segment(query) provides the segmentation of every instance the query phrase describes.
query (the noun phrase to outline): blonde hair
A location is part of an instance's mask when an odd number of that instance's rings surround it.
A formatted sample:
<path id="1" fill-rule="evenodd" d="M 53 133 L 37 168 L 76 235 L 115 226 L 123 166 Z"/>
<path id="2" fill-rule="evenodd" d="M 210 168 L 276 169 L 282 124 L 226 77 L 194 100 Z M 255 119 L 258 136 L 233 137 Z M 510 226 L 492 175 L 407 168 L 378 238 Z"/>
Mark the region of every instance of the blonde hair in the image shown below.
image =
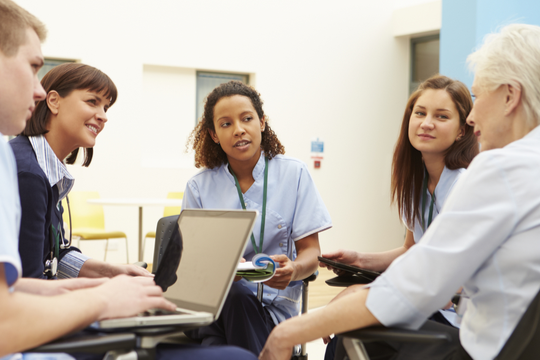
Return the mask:
<path id="1" fill-rule="evenodd" d="M 540 124 L 540 27 L 526 24 L 512 24 L 502 28 L 499 33 L 493 33 L 486 36 L 483 45 L 476 51 L 468 56 L 467 61 L 470 67 L 475 73 L 478 85 L 487 91 L 495 91 L 500 85 L 509 84 L 521 90 L 521 98 L 528 125 L 534 127 Z"/>
<path id="2" fill-rule="evenodd" d="M 30 28 L 34 30 L 42 43 L 46 37 L 46 29 L 43 23 L 33 15 L 12 1 L 10 0 L 0 0 L 0 50 L 6 57 L 11 57 L 16 55 L 20 46 L 26 43 L 27 39 L 26 29 Z"/>

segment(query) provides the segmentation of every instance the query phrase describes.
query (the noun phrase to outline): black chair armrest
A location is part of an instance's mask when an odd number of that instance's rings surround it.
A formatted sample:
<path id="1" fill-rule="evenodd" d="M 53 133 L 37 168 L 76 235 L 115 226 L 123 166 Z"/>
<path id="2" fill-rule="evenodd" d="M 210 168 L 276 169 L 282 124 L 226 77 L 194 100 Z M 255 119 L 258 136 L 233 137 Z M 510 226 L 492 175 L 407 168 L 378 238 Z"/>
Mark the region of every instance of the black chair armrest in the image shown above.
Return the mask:
<path id="1" fill-rule="evenodd" d="M 315 271 L 315 272 L 301 281 L 306 282 L 311 282 L 316 280 L 318 276 L 318 271 Z"/>
<path id="2" fill-rule="evenodd" d="M 86 333 L 84 334 L 79 333 L 67 336 L 35 348 L 30 350 L 26 350 L 26 352 L 55 353 L 59 352 L 68 353 L 84 352 L 87 353 L 105 353 L 112 350 L 120 350 L 124 349 L 128 350 L 136 348 L 137 344 L 137 338 L 135 334 L 131 333 L 99 334 Z"/>
<path id="3" fill-rule="evenodd" d="M 413 330 L 394 328 L 388 328 L 380 326 L 375 326 L 362 329 L 359 329 L 339 334 L 340 336 L 358 339 L 364 342 L 381 341 L 412 342 L 422 343 L 431 342 L 450 342 L 451 338 L 449 334 L 440 332 Z"/>

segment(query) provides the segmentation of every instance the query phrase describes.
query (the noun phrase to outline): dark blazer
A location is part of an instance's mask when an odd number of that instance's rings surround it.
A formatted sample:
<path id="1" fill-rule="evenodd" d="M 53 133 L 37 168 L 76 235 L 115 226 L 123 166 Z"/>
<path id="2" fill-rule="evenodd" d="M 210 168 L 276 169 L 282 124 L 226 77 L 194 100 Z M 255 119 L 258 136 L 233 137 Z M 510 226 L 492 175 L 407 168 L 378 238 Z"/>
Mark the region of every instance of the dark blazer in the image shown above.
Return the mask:
<path id="1" fill-rule="evenodd" d="M 46 259 L 50 259 L 51 246 L 50 241 L 50 233 L 52 226 L 64 236 L 64 231 L 62 215 L 63 211 L 62 204 L 58 203 L 59 193 L 57 185 L 51 187 L 45 174 L 38 163 L 36 155 L 30 142 L 26 136 L 19 136 L 9 142 L 13 150 L 16 159 L 20 200 L 22 213 L 19 240 L 19 251 L 22 263 L 23 277 L 46 278 L 43 274 Z M 70 249 L 60 249 L 58 261 L 71 250 L 80 251 L 72 246 Z"/>

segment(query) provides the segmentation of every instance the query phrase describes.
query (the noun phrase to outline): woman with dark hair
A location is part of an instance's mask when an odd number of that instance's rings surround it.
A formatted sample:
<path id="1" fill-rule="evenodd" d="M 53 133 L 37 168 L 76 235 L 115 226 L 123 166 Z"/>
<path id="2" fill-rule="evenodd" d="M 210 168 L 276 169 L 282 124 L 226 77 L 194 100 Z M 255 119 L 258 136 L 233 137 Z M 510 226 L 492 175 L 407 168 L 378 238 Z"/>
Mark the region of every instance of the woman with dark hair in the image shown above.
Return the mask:
<path id="1" fill-rule="evenodd" d="M 202 118 L 192 133 L 190 141 L 195 152 L 195 166 L 204 169 L 188 181 L 183 200 L 183 208 L 232 209 L 247 209 L 258 210 L 260 214 L 243 256 L 250 261 L 254 255 L 261 252 L 271 256 L 279 266 L 274 277 L 264 283 L 264 294 L 262 304 L 256 297 L 257 285 L 244 279 L 234 282 L 219 319 L 209 326 L 190 332 L 189 336 L 207 345 L 230 344 L 239 346 L 259 354 L 272 328 L 281 321 L 298 314 L 301 291 L 301 280 L 312 274 L 317 268 L 317 257 L 320 253 L 318 233 L 332 226 L 330 217 L 305 165 L 298 160 L 284 156 L 284 148 L 270 127 L 262 107 L 263 103 L 257 91 L 249 86 L 237 81 L 231 81 L 215 88 L 207 97 Z"/>
<path id="2" fill-rule="evenodd" d="M 107 120 L 106 112 L 117 100 L 117 87 L 106 74 L 90 66 L 78 63 L 61 64 L 54 68 L 43 77 L 42 84 L 47 94 L 45 100 L 37 102 L 35 110 L 21 135 L 10 141 L 17 163 L 19 189 L 22 211 L 19 245 L 24 277 L 45 278 L 94 277 L 110 277 L 120 274 L 150 276 L 146 270 L 134 265 L 115 265 L 89 258 L 81 253 L 77 248 L 64 246 L 63 209 L 61 202 L 67 195 L 73 186 L 74 180 L 64 164 L 74 164 L 80 148 L 84 148 L 85 154 L 83 166 L 90 166 L 97 135 L 102 131 Z"/>
<path id="3" fill-rule="evenodd" d="M 424 81 L 408 100 L 404 114 L 400 133 L 393 155 L 391 189 L 393 201 L 397 203 L 400 215 L 407 229 L 404 245 L 389 251 L 377 253 L 361 253 L 349 250 L 342 250 L 322 255 L 326 258 L 367 269 L 384 272 L 391 262 L 419 241 L 431 223 L 439 213 L 453 187 L 479 150 L 478 144 L 472 128 L 465 123 L 473 105 L 471 96 L 466 86 L 460 82 L 441 75 L 436 75 Z M 454 320 L 456 312 L 440 310 L 432 319 L 446 324 L 457 325 Z M 321 266 L 338 272 L 322 262 Z"/>

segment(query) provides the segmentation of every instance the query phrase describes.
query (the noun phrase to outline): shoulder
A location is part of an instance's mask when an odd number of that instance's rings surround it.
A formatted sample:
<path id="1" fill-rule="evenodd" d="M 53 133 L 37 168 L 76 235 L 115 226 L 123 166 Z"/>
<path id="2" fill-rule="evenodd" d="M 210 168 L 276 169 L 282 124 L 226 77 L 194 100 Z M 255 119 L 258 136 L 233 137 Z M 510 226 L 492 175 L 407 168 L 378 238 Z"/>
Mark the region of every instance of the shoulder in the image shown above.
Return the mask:
<path id="1" fill-rule="evenodd" d="M 41 176 L 45 176 L 38 162 L 34 151 L 30 142 L 26 136 L 19 136 L 9 142 L 15 156 L 18 172 L 28 172 L 37 174 Z"/>
<path id="2" fill-rule="evenodd" d="M 193 176 L 188 180 L 188 183 L 196 183 L 202 181 L 204 181 L 208 179 L 217 177 L 222 176 L 221 174 L 223 170 L 222 168 L 227 165 L 222 165 L 220 166 L 212 169 L 206 168 L 203 169 Z"/>
<path id="3" fill-rule="evenodd" d="M 529 141 L 531 139 L 522 139 L 510 144 L 503 148 L 484 151 L 477 155 L 469 167 L 465 176 L 470 181 L 483 181 L 483 187 L 495 182 L 502 182 L 507 188 L 520 192 L 522 191 L 518 189 L 527 189 L 532 193 L 537 190 L 537 179 L 540 178 L 540 138 L 533 142 Z"/>
<path id="4" fill-rule="evenodd" d="M 298 159 L 283 155 L 277 155 L 269 161 L 269 168 L 273 167 L 285 171 L 294 171 L 292 170 L 301 171 L 307 171 L 307 167 L 304 162 Z"/>
<path id="5" fill-rule="evenodd" d="M 280 154 L 278 154 L 269 161 L 270 163 L 274 161 L 274 164 L 278 164 L 287 166 L 302 167 L 306 167 L 305 163 L 298 159 L 284 155 Z"/>
<path id="6" fill-rule="evenodd" d="M 16 168 L 14 154 L 12 150 L 3 139 L 0 138 L 0 175 L 7 175 L 12 173 L 16 173 Z"/>
<path id="7" fill-rule="evenodd" d="M 209 186 L 214 186 L 214 184 L 223 181 L 226 177 L 226 172 L 224 168 L 227 165 L 222 165 L 213 169 L 205 168 L 203 169 L 189 179 L 187 183 L 187 187 L 194 191 L 197 191 L 201 188 Z"/>

